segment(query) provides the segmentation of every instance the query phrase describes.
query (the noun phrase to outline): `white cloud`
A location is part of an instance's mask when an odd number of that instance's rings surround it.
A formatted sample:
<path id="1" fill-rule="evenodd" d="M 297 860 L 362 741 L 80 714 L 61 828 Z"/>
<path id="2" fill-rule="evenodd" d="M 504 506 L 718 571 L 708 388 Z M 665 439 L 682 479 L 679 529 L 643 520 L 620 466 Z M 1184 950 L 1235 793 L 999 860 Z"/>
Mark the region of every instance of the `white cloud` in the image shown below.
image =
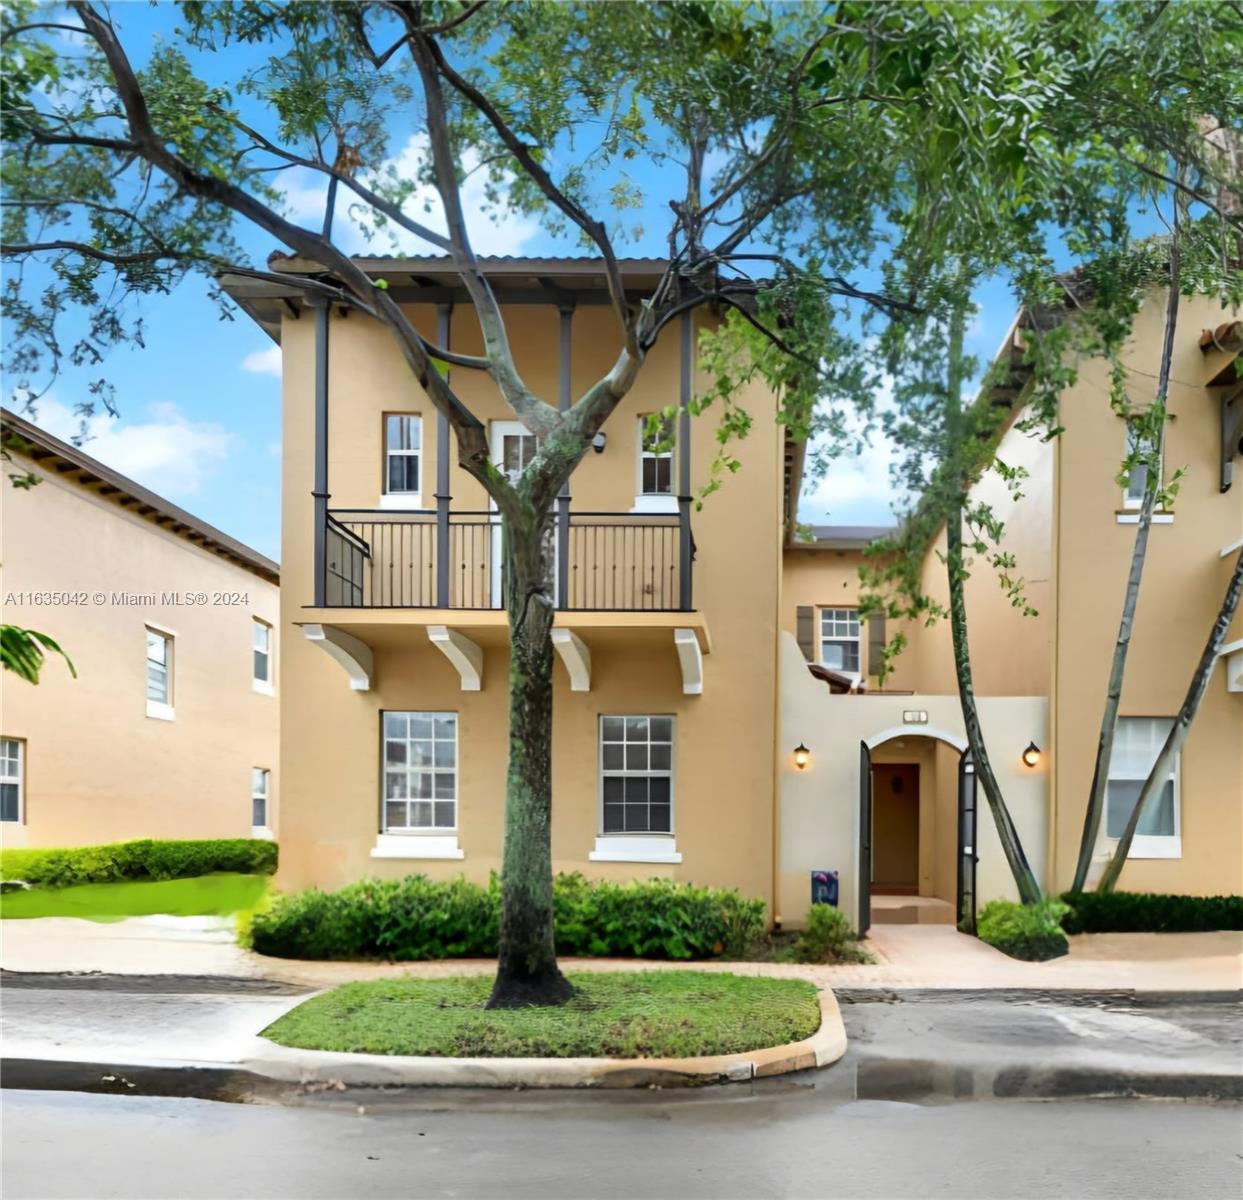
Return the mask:
<path id="1" fill-rule="evenodd" d="M 463 156 L 467 176 L 461 187 L 461 200 L 474 250 L 479 255 L 519 255 L 540 230 L 536 219 L 496 208 L 488 202 L 486 172 L 478 168 L 479 156 L 472 151 Z M 392 225 L 368 239 L 356 220 L 347 214 L 353 204 L 368 212 L 372 211 L 344 187 L 338 193 L 335 231 L 342 248 L 354 255 L 375 255 L 393 252 L 402 254 L 435 255 L 443 252 L 432 243 Z M 285 194 L 291 218 L 319 228 L 324 216 L 327 184 L 321 175 L 305 169 L 290 172 Z M 412 134 L 398 154 L 382 163 L 378 171 L 363 181 L 372 188 L 388 177 L 406 181 L 417 179 L 427 156 L 428 139 L 424 133 Z M 436 188 L 420 183 L 402 207 L 411 219 L 442 235 L 447 227 Z"/>
<path id="2" fill-rule="evenodd" d="M 809 524 L 887 524 L 894 520 L 891 504 L 895 494 L 889 476 L 889 468 L 894 459 L 894 453 L 880 434 L 857 455 L 838 458 L 831 463 L 825 476 L 810 490 L 805 487 L 799 502 L 799 519 Z"/>
<path id="3" fill-rule="evenodd" d="M 99 413 L 86 420 L 88 439 L 80 445 L 83 451 L 145 486 L 171 499 L 195 495 L 217 464 L 227 457 L 235 440 L 234 435 L 216 423 L 190 421 L 173 403 L 157 402 L 147 407 L 147 420 L 132 421 Z M 55 398 L 45 397 L 38 403 L 35 424 L 67 442 L 79 436 L 82 424 L 72 409 Z"/>
<path id="4" fill-rule="evenodd" d="M 273 376 L 277 378 L 281 377 L 282 356 L 280 346 L 274 344 L 264 349 L 252 352 L 243 359 L 241 366 L 244 371 Z"/>

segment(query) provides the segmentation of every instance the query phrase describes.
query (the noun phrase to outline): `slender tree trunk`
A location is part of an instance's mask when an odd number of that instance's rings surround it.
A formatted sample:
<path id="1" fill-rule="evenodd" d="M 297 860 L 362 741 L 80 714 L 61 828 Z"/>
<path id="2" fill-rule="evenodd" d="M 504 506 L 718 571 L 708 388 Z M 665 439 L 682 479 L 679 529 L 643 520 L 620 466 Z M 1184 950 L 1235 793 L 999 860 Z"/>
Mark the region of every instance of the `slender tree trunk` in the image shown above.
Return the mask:
<path id="1" fill-rule="evenodd" d="M 1134 541 L 1122 612 L 1111 664 L 1094 768 L 1072 889 L 1077 892 L 1084 889 L 1095 850 L 1104 807 L 1122 687 L 1156 499 L 1160 490 L 1168 389 L 1179 306 L 1180 259 L 1176 224 L 1170 252 L 1170 272 L 1163 348 L 1154 407 L 1161 418 L 1154 461 L 1149 468 Z"/>
<path id="2" fill-rule="evenodd" d="M 1243 594 L 1243 548 L 1238 556 L 1224 597 L 1198 664 L 1193 674 L 1188 691 L 1170 732 L 1144 784 L 1137 802 L 1096 890 L 1105 893 L 1113 891 L 1124 868 L 1132 841 L 1145 812 L 1162 790 L 1203 700 L 1217 659 Z"/>
<path id="3" fill-rule="evenodd" d="M 977 781 L 983 789 L 997 828 L 1002 846 L 1023 902 L 1028 905 L 1041 899 L 1042 891 L 1027 859 L 1017 831 L 992 768 L 983 737 L 974 690 L 969 648 L 965 594 L 965 569 L 962 538 L 963 498 L 961 490 L 951 504 L 946 524 L 947 538 L 946 559 L 954 662 L 961 708 Z M 961 395 L 963 379 L 963 346 L 965 310 L 961 305 L 955 310 L 950 326 L 946 421 L 949 455 L 955 455 L 960 435 Z"/>
<path id="4" fill-rule="evenodd" d="M 552 565 L 545 533 L 551 513 L 530 511 L 520 520 L 503 519 L 506 601 L 510 634 L 509 691 L 509 746 L 498 970 L 487 1008 L 503 1008 L 564 1003 L 574 991 L 557 966 L 554 941 L 551 848 L 552 647 L 550 635 L 555 608 L 549 590 Z"/>

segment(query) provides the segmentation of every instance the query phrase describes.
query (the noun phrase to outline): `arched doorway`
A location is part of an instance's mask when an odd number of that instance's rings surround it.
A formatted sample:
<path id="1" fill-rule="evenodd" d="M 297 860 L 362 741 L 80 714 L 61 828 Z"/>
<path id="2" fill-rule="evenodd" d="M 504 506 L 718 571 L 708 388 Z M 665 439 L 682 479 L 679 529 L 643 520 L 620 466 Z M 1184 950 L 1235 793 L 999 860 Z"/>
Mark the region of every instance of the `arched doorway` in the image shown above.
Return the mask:
<path id="1" fill-rule="evenodd" d="M 940 728 L 902 726 L 881 731 L 861 741 L 858 882 L 859 929 L 865 932 L 872 923 L 919 924 L 957 924 L 968 929 L 974 924 L 975 802 L 974 776 L 965 739 Z"/>

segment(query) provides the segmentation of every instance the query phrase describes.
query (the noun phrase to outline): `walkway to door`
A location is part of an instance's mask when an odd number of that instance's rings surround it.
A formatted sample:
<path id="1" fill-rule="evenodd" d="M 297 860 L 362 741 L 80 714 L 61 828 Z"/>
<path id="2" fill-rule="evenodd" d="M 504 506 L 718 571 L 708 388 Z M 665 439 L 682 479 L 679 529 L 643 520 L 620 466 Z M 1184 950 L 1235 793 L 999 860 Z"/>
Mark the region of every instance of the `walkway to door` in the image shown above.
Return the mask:
<path id="1" fill-rule="evenodd" d="M 873 893 L 871 901 L 871 925 L 956 925 L 954 905 L 946 900 L 932 896 L 879 894 Z"/>

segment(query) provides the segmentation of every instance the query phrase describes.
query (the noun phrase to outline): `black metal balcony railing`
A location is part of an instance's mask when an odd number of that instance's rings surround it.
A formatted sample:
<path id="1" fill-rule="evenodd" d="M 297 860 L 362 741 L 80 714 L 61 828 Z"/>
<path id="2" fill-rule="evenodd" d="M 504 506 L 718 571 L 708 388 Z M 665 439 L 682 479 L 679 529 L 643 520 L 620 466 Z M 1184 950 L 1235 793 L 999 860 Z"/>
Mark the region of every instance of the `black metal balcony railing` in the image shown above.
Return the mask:
<path id="1" fill-rule="evenodd" d="M 496 513 L 452 511 L 332 510 L 325 520 L 323 600 L 327 607 L 496 609 L 504 606 L 500 519 Z M 554 576 L 550 583 L 560 609 L 598 611 L 684 611 L 691 607 L 692 552 L 686 517 L 674 514 L 562 513 L 555 516 L 552 527 Z"/>

